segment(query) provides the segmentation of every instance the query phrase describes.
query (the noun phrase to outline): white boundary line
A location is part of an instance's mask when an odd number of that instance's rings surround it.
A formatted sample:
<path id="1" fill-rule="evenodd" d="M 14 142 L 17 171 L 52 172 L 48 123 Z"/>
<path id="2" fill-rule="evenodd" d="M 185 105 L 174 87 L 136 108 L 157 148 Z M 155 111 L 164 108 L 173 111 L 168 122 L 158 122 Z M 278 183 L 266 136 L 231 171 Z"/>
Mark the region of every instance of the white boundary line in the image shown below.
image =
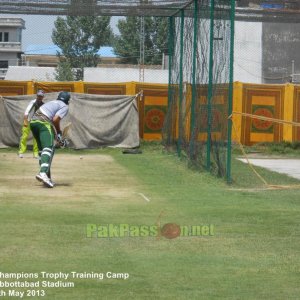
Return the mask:
<path id="1" fill-rule="evenodd" d="M 139 195 L 145 200 L 148 202 L 150 202 L 150 199 L 146 197 L 143 193 L 136 193 Z"/>

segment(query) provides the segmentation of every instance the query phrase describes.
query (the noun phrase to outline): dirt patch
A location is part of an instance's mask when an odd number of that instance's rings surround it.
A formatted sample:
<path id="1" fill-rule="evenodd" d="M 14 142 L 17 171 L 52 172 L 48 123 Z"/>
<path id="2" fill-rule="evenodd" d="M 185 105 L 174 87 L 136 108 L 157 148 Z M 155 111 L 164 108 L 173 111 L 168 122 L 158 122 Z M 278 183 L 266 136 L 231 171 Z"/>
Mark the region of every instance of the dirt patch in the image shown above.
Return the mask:
<path id="1" fill-rule="evenodd" d="M 115 162 L 111 156 L 98 154 L 80 156 L 69 154 L 58 154 L 54 157 L 51 171 L 52 173 L 52 178 L 56 185 L 53 189 L 45 188 L 43 184 L 37 181 L 35 177 L 39 169 L 38 160 L 28 156 L 22 159 L 15 154 L 7 153 L 2 155 L 0 166 L 2 171 L 0 177 L 0 201 L 5 201 L 13 198 L 28 203 L 40 201 L 42 200 L 44 205 L 60 204 L 75 206 L 81 203 L 87 202 L 92 203 L 96 201 L 103 201 L 103 203 L 115 204 L 124 203 L 125 198 L 126 203 L 134 201 L 141 202 L 137 195 L 137 190 L 141 189 L 136 178 L 129 175 L 126 169 Z"/>

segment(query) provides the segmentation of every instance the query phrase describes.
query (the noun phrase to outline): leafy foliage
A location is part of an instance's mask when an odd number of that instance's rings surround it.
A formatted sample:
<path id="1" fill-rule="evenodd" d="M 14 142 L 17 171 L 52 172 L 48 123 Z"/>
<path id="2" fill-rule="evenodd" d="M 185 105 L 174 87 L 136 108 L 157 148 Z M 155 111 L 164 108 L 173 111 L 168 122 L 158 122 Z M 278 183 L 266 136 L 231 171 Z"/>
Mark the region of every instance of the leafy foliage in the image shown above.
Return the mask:
<path id="1" fill-rule="evenodd" d="M 65 60 L 61 59 L 60 60 L 56 69 L 56 73 L 55 78 L 57 81 L 74 81 L 75 79 L 75 75 L 76 75 L 72 69 L 72 68 L 69 62 Z"/>
<path id="2" fill-rule="evenodd" d="M 52 40 L 62 51 L 56 54 L 60 57 L 60 68 L 66 68 L 70 67 L 76 69 L 76 80 L 83 80 L 83 67 L 96 67 L 99 60 L 99 56 L 97 53 L 100 47 L 109 43 L 112 33 L 110 26 L 110 17 L 77 16 L 67 16 L 66 18 L 58 17 L 55 22 L 55 27 L 52 33 Z M 65 73 L 70 75 L 68 71 L 66 70 L 60 74 Z M 63 58 L 67 62 L 62 62 Z M 63 77 L 59 76 L 57 77 L 61 78 Z"/>
<path id="3" fill-rule="evenodd" d="M 114 47 L 115 53 L 122 58 L 122 63 L 138 64 L 140 57 L 140 46 L 141 34 L 140 17 L 128 17 L 125 19 L 121 19 L 118 23 L 118 28 L 120 32 L 120 36 L 115 36 Z M 168 19 L 160 17 L 144 17 L 144 30 L 145 64 L 161 64 L 163 53 L 167 54 Z"/>

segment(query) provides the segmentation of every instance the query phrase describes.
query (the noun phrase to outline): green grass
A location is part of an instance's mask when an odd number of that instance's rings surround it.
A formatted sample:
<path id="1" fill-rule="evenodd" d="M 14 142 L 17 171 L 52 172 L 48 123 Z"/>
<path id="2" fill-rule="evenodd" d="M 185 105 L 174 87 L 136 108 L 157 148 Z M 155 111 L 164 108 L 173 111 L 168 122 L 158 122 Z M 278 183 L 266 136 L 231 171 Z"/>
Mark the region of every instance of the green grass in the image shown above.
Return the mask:
<path id="1" fill-rule="evenodd" d="M 1 150 L 0 170 L 0 272 L 108 272 L 127 272 L 131 277 L 127 280 L 74 280 L 75 288 L 47 288 L 45 299 L 299 299 L 299 273 L 300 268 L 299 255 L 299 190 L 258 190 L 263 186 L 245 164 L 233 160 L 233 184 L 229 186 L 222 179 L 218 179 L 205 172 L 201 173 L 188 169 L 185 162 L 181 161 L 174 155 L 163 152 L 160 145 L 155 143 L 142 145 L 143 154 L 125 156 L 119 149 L 106 149 L 86 151 L 60 151 L 54 159 L 53 171 L 59 181 L 66 183 L 52 190 L 42 188 L 31 179 L 35 171 L 35 163 L 28 159 L 23 161 L 13 158 L 12 150 Z M 214 224 L 216 235 L 205 237 L 181 237 L 174 239 L 144 237 L 106 238 L 86 238 L 86 224 L 128 223 L 134 225 L 155 225 L 159 216 L 161 224 L 174 223 L 181 225 Z M 297 180 L 275 173 L 259 169 L 266 180 L 274 184 L 300 184 Z M 113 161 L 91 163 L 89 158 L 99 154 L 112 157 Z M 146 194 L 150 202 L 144 200 L 138 193 Z M 59 167 L 59 161 L 66 162 L 66 167 Z M 83 155 L 82 161 L 77 156 L 70 153 Z M 16 179 L 14 174 L 21 174 Z"/>

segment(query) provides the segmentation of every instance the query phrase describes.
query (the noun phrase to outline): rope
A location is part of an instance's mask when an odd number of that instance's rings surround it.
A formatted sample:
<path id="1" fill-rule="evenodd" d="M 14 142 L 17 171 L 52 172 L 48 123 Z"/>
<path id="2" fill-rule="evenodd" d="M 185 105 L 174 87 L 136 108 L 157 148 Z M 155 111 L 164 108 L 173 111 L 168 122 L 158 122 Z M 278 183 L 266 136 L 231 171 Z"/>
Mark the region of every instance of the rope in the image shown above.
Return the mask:
<path id="1" fill-rule="evenodd" d="M 233 128 L 238 141 L 239 146 L 249 166 L 252 170 L 263 183 L 267 186 L 269 186 L 269 185 L 265 179 L 257 172 L 249 160 L 249 159 L 243 146 L 239 138 L 236 126 L 235 126 L 234 122 L 232 122 Z M 228 117 L 232 119 L 232 115 Z"/>
<path id="2" fill-rule="evenodd" d="M 232 114 L 242 115 L 243 116 L 252 118 L 262 120 L 271 121 L 276 123 L 292 125 L 295 126 L 300 127 L 300 123 L 295 122 L 291 121 L 288 121 L 280 119 L 273 118 L 262 116 L 246 113 L 239 112 L 233 111 Z M 232 118 L 232 115 L 230 115 L 229 118 Z"/>
<path id="3" fill-rule="evenodd" d="M 300 123 L 292 122 L 278 119 L 260 116 L 246 113 L 242 113 L 233 111 L 231 115 L 227 118 L 231 119 L 233 128 L 240 148 L 250 168 L 263 183 L 266 187 L 268 189 L 287 189 L 300 188 L 300 185 L 276 185 L 268 184 L 268 183 L 255 169 L 253 165 L 252 165 L 240 140 L 237 129 L 232 118 L 233 114 L 236 114 L 248 117 L 255 118 L 263 120 L 267 120 L 279 123 L 292 125 L 296 126 L 300 126 Z"/>
<path id="4" fill-rule="evenodd" d="M 135 98 L 139 97 L 139 100 L 142 101 L 143 99 L 143 90 L 140 90 L 139 93 L 138 92 L 135 96 Z"/>

